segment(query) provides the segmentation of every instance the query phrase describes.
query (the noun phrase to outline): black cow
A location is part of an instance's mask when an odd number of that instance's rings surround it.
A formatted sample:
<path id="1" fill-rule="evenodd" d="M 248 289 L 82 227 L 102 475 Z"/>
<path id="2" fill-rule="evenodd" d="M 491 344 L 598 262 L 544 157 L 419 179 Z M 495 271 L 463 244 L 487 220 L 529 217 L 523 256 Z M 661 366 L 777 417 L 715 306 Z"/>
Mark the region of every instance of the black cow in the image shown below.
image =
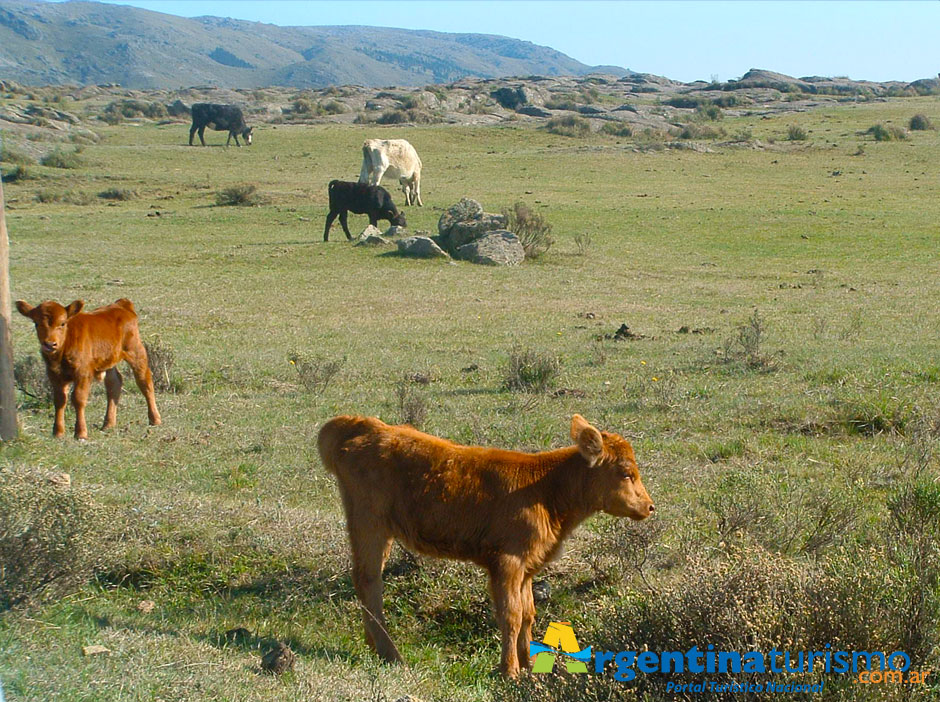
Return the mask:
<path id="1" fill-rule="evenodd" d="M 215 131 L 229 131 L 226 147 L 234 136 L 237 146 L 241 146 L 238 139 L 239 135 L 243 136 L 247 145 L 252 145 L 252 128 L 246 125 L 241 109 L 234 105 L 227 105 L 207 103 L 196 103 L 191 107 L 192 119 L 192 124 L 189 135 L 189 145 L 193 146 L 193 137 L 197 130 L 202 145 L 206 146 L 204 139 L 204 131 L 208 125 Z"/>
<path id="2" fill-rule="evenodd" d="M 326 220 L 324 235 L 324 241 L 328 241 L 331 226 L 338 214 L 343 229 L 348 239 L 352 239 L 347 223 L 347 213 L 368 214 L 371 225 L 376 226 L 379 219 L 389 220 L 390 224 L 403 227 L 407 226 L 405 215 L 398 211 L 388 191 L 381 186 L 362 183 L 332 180 L 328 187 L 330 210 Z"/>

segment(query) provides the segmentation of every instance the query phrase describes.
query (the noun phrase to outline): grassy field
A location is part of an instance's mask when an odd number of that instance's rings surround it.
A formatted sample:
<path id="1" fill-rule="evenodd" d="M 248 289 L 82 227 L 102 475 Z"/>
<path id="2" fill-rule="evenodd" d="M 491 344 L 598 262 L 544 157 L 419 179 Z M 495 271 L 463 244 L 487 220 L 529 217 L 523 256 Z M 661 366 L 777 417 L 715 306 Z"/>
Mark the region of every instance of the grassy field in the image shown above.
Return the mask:
<path id="1" fill-rule="evenodd" d="M 21 439 L 0 448 L 0 475 L 20 477 L 68 471 L 75 489 L 106 511 L 85 534 L 100 557 L 95 579 L 62 596 L 0 614 L 0 679 L 9 700 L 393 700 L 408 693 L 424 700 L 683 699 L 599 676 L 554 676 L 507 685 L 493 675 L 500 647 L 482 574 L 466 565 L 417 558 L 396 549 L 386 570 L 386 604 L 393 635 L 410 666 L 381 666 L 362 638 L 337 491 L 320 464 L 314 440 L 321 424 L 337 413 L 374 414 L 394 423 L 427 412 L 421 428 L 459 441 L 531 450 L 565 445 L 572 413 L 631 438 L 658 513 L 638 527 L 598 515 L 581 528 L 562 557 L 545 572 L 552 595 L 538 606 L 537 637 L 549 621 L 572 621 L 582 646 L 752 645 L 807 650 L 829 643 L 891 651 L 915 646 L 913 669 L 938 669 L 940 454 L 940 140 L 936 131 L 911 132 L 906 140 L 878 142 L 859 134 L 880 121 L 903 125 L 917 111 L 940 123 L 940 100 L 922 98 L 840 105 L 766 119 L 726 118 L 726 130 L 749 129 L 762 146 L 637 151 L 630 139 L 561 137 L 527 126 L 395 128 L 285 125 L 256 130 L 254 146 L 188 148 L 186 124 L 97 126 L 101 143 L 85 146 L 76 169 L 30 167 L 36 178 L 5 185 L 14 300 L 84 299 L 88 308 L 128 296 L 140 313 L 142 336 L 172 356 L 171 390 L 157 393 L 164 426 L 148 428 L 143 397 L 128 383 L 114 432 L 90 429 L 105 414 L 100 384 L 89 406 L 90 441 L 52 440 L 50 404 L 23 394 Z M 328 180 L 358 176 L 361 140 L 369 136 L 408 137 L 424 159 L 423 209 L 407 208 L 410 229 L 435 231 L 442 210 L 464 196 L 493 212 L 525 200 L 552 223 L 556 242 L 546 255 L 511 269 L 406 259 L 347 244 L 337 222 L 330 243 L 321 242 Z M 525 351 L 558 360 L 559 371 L 547 393 L 506 391 L 509 355 Z M 825 699 L 928 699 L 927 688 L 829 683 Z M 294 672 L 277 678 L 259 673 L 260 650 L 271 639 L 286 641 L 299 656 Z M 216 207 L 216 192 L 236 184 L 254 184 L 266 203 L 256 207 Z M 17 315 L 13 330 L 16 359 L 39 355 L 32 325 Z M 96 195 L 110 187 L 138 191 L 135 199 L 108 202 Z M 794 123 L 809 131 L 808 141 L 785 141 Z M 82 657 L 89 644 L 106 645 L 110 656 Z M 333 361 L 340 369 L 324 388 L 322 366 Z M 613 340 L 621 323 L 643 338 Z M 77 201 L 38 202 L 39 191 Z M 354 235 L 368 222 L 350 215 Z"/>

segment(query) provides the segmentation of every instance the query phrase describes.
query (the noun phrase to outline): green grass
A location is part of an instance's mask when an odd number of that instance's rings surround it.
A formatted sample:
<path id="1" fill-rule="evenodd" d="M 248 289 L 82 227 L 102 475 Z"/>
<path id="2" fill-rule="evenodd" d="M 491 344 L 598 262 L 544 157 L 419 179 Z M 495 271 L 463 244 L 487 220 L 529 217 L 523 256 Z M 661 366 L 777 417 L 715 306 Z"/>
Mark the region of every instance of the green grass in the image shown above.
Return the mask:
<path id="1" fill-rule="evenodd" d="M 410 667 L 378 665 L 361 636 L 338 495 L 316 454 L 316 431 L 332 415 L 350 411 L 398 420 L 402 378 L 423 372 L 424 429 L 456 440 L 530 450 L 566 445 L 571 413 L 633 439 L 644 480 L 657 503 L 655 555 L 643 576 L 663 592 L 681 580 L 689 551 L 719 549 L 717 503 L 730 476 L 746 476 L 772 500 L 786 503 L 789 487 L 817 486 L 860 510 L 857 528 L 836 542 L 871 545 L 891 519 L 886 504 L 920 447 L 929 447 L 928 475 L 937 476 L 936 436 L 915 430 L 918 416 L 938 417 L 940 199 L 934 174 L 940 148 L 935 131 L 913 131 L 905 141 L 873 142 L 857 157 L 858 135 L 874 123 L 904 123 L 914 110 L 940 122 L 936 98 L 826 106 L 773 118 L 725 117 L 723 127 L 767 143 L 797 125 L 810 138 L 768 149 L 638 152 L 599 133 L 577 140 L 525 126 L 420 126 L 403 131 L 423 159 L 424 208 L 406 208 L 410 228 L 434 231 L 442 210 L 466 195 L 496 213 L 523 199 L 552 223 L 555 245 L 538 259 L 510 269 L 397 258 L 321 238 L 330 179 L 354 179 L 369 126 L 291 125 L 257 129 L 251 148 L 189 148 L 186 125 L 99 126 L 102 142 L 86 146 L 75 169 L 47 169 L 43 187 L 62 192 L 136 191 L 137 199 L 37 202 L 30 181 L 5 184 L 14 299 L 85 299 L 88 309 L 124 296 L 134 300 L 144 340 L 157 340 L 173 358 L 174 391 L 157 395 L 165 425 L 148 429 L 144 400 L 128 381 L 114 432 L 91 429 L 88 444 L 51 439 L 51 408 L 24 395 L 21 439 L 0 449 L 1 465 L 54 468 L 128 516 L 126 550 L 92 583 L 68 597 L 0 614 L 0 677 L 9 700 L 253 699 L 376 699 L 412 694 L 426 700 L 508 700 L 492 672 L 500 653 L 483 574 L 471 566 L 392 554 L 384 598 L 393 635 Z M 553 596 L 538 606 L 537 637 L 550 620 L 572 621 L 587 646 L 612 618 L 642 601 L 647 585 L 628 567 L 602 579 L 592 562 L 616 546 L 617 526 L 598 516 L 576 533 L 564 555 L 547 570 Z M 509 357 L 519 348 L 537 349 L 559 362 L 555 394 L 516 393 L 504 388 Z M 286 640 L 298 655 L 297 669 L 283 680 L 258 674 L 259 646 L 267 639 Z M 726 357 L 757 310 L 762 323 L 758 362 Z M 262 207 L 216 207 L 216 192 L 247 184 L 266 194 Z M 345 360 L 327 382 L 306 382 L 297 359 Z M 37 353 L 32 325 L 18 315 L 12 323 L 16 359 Z M 741 532 L 783 553 L 779 526 Z M 104 414 L 104 390 L 98 385 L 89 408 L 89 426 Z M 109 658 L 82 658 L 81 647 L 96 642 L 113 650 Z M 247 642 L 224 644 L 224 632 L 240 626 L 253 633 Z M 611 339 L 624 322 L 642 339 Z M 368 223 L 364 217 L 349 215 L 354 235 Z M 136 610 L 144 598 L 157 603 L 150 615 Z M 590 236 L 591 246 L 578 256 L 578 237 Z"/>

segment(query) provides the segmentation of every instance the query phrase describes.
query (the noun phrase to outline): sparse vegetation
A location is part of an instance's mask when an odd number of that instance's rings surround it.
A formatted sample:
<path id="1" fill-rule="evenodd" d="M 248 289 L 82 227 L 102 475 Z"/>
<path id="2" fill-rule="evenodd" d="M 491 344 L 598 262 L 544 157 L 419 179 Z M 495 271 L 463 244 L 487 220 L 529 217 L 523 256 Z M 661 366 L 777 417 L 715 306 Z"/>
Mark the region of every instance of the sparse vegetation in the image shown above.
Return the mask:
<path id="1" fill-rule="evenodd" d="M 616 137 L 628 138 L 633 135 L 633 130 L 629 125 L 621 122 L 617 122 L 607 121 L 601 126 L 600 131 L 605 134 Z"/>
<path id="2" fill-rule="evenodd" d="M 137 199 L 140 197 L 138 191 L 134 189 L 112 187 L 98 193 L 98 197 L 103 199 L 119 201 L 127 201 Z"/>
<path id="3" fill-rule="evenodd" d="M 895 125 L 887 125 L 879 123 L 870 127 L 865 133 L 871 135 L 875 141 L 893 141 L 902 140 L 907 138 L 907 134 L 904 129 Z"/>
<path id="4" fill-rule="evenodd" d="M 300 353 L 294 353 L 289 356 L 288 361 L 295 371 L 298 379 L 305 390 L 312 393 L 323 393 L 339 374 L 345 365 L 347 360 L 345 356 L 341 358 L 329 358 L 325 356 Z"/>

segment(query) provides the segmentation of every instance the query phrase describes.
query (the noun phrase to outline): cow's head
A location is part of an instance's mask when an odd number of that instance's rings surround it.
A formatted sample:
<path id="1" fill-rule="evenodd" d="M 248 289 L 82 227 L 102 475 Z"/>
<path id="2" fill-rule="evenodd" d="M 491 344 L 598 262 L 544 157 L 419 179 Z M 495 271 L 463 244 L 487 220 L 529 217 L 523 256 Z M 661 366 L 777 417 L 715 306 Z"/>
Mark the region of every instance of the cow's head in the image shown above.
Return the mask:
<path id="1" fill-rule="evenodd" d="M 646 519 L 654 510 L 654 505 L 641 480 L 632 447 L 629 441 L 616 434 L 601 432 L 591 425 L 582 416 L 575 414 L 572 419 L 571 434 L 582 457 L 588 462 L 593 472 L 590 483 L 592 493 L 600 510 L 616 516 L 629 517 L 635 520 Z"/>
<path id="2" fill-rule="evenodd" d="M 247 127 L 242 131 L 242 135 L 247 145 L 252 145 L 252 139 L 253 127 Z"/>
<path id="3" fill-rule="evenodd" d="M 34 307 L 23 300 L 17 300 L 16 304 L 17 310 L 23 315 L 31 319 L 34 323 L 42 354 L 46 356 L 56 356 L 63 349 L 66 336 L 68 320 L 80 312 L 85 304 L 82 300 L 75 300 L 65 307 L 54 301 L 45 301 Z"/>
<path id="4" fill-rule="evenodd" d="M 398 226 L 404 228 L 408 227 L 407 226 L 406 218 L 404 212 L 398 211 L 394 216 L 389 219 L 391 225 Z"/>

